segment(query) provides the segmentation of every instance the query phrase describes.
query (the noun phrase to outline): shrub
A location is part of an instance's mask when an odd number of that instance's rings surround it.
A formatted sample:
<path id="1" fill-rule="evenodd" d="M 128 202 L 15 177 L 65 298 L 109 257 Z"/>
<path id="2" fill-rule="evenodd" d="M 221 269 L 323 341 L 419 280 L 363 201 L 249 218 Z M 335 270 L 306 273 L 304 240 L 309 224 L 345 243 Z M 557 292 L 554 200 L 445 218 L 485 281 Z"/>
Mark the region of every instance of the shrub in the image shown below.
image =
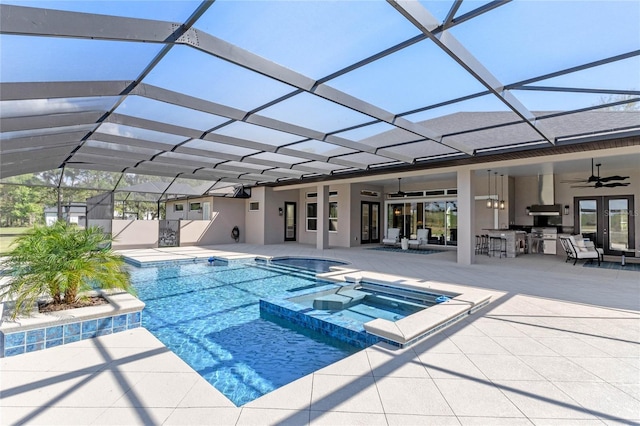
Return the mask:
<path id="1" fill-rule="evenodd" d="M 40 298 L 50 296 L 55 304 L 74 303 L 82 292 L 96 288 L 108 289 L 119 288 L 129 292 L 133 292 L 123 258 L 110 249 L 112 239 L 97 227 L 80 228 L 59 220 L 52 226 L 39 226 L 20 236 L 13 242 L 12 247 L 3 265 L 11 276 L 7 283 L 0 287 L 0 300 L 14 300 L 15 304 L 12 319 L 19 314 L 28 312 Z"/>

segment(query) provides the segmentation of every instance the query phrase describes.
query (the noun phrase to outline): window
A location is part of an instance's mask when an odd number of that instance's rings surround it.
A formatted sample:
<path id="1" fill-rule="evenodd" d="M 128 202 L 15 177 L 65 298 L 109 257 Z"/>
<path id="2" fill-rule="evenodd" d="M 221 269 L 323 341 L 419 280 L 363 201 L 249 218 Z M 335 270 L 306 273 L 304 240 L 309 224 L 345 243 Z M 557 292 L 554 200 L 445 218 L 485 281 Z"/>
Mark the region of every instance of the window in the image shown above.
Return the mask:
<path id="1" fill-rule="evenodd" d="M 317 203 L 307 203 L 307 231 L 316 231 L 317 229 Z"/>
<path id="2" fill-rule="evenodd" d="M 317 203 L 307 203 L 307 231 L 317 231 Z M 329 217 L 328 230 L 331 232 L 337 232 L 338 210 L 337 206 L 338 202 L 329 202 Z"/>
<path id="3" fill-rule="evenodd" d="M 184 204 L 174 204 L 174 212 L 184 211 Z"/>
<path id="4" fill-rule="evenodd" d="M 190 211 L 194 211 L 201 210 L 201 203 L 197 202 L 198 203 L 190 203 Z"/>
<path id="5" fill-rule="evenodd" d="M 259 202 L 250 202 L 249 205 L 249 211 L 259 211 Z"/>
<path id="6" fill-rule="evenodd" d="M 337 202 L 330 202 L 329 205 L 329 231 L 332 232 L 337 232 L 338 218 L 338 213 Z"/>

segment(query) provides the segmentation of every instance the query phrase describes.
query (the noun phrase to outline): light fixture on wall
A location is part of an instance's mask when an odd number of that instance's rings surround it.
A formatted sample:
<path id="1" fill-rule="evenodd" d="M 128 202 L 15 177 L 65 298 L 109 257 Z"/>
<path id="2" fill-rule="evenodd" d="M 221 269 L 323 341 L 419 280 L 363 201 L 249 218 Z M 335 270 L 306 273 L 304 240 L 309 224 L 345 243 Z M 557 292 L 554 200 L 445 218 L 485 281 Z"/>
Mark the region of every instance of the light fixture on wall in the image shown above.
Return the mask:
<path id="1" fill-rule="evenodd" d="M 569 215 L 569 209 L 570 209 L 569 205 L 564 205 L 564 215 Z"/>
<path id="2" fill-rule="evenodd" d="M 489 209 L 493 207 L 493 204 L 491 199 L 490 190 L 490 171 L 492 170 L 488 170 L 488 186 L 487 197 L 486 207 Z"/>
<path id="3" fill-rule="evenodd" d="M 499 203 L 499 209 L 504 210 L 505 208 L 504 191 L 503 174 L 501 174 L 501 195 Z"/>
<path id="4" fill-rule="evenodd" d="M 530 206 L 526 206 L 525 211 L 528 216 L 530 212 Z"/>
<path id="5" fill-rule="evenodd" d="M 278 212 L 280 216 L 283 216 L 283 208 L 281 207 L 279 207 Z"/>
<path id="6" fill-rule="evenodd" d="M 498 199 L 497 184 L 497 176 L 498 172 L 494 172 L 495 175 L 494 180 L 494 186 L 495 198 L 492 205 L 494 209 L 498 209 L 499 205 Z"/>

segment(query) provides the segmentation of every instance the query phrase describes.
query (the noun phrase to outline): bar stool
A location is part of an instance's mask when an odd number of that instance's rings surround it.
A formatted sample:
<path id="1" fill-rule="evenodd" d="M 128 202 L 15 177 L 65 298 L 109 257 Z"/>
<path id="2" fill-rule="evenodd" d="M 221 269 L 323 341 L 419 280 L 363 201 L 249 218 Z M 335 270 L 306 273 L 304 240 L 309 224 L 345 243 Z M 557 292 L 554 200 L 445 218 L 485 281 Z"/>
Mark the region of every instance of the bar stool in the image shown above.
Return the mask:
<path id="1" fill-rule="evenodd" d="M 503 253 L 505 258 L 507 257 L 507 242 L 506 238 L 502 237 L 495 237 L 491 236 L 493 237 L 489 237 L 489 246 L 490 256 L 495 256 L 496 252 L 501 259 Z"/>
<path id="2" fill-rule="evenodd" d="M 482 246 L 481 244 L 482 240 L 480 235 L 475 235 L 475 254 L 480 254 L 481 252 Z"/>
<path id="3" fill-rule="evenodd" d="M 481 254 L 485 254 L 489 255 L 489 236 L 486 234 L 482 235 L 481 236 Z"/>

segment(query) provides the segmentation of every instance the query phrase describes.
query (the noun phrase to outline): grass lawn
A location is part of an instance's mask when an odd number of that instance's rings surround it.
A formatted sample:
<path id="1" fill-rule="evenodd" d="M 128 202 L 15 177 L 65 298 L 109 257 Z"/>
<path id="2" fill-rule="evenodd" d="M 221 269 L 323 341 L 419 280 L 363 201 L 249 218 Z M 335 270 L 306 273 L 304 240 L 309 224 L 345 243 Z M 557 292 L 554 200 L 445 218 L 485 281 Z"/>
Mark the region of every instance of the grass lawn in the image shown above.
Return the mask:
<path id="1" fill-rule="evenodd" d="M 26 227 L 7 227 L 3 228 L 0 228 L 0 254 L 4 254 L 10 249 L 10 245 L 13 240 L 18 236 L 23 233 L 31 229 L 32 228 Z"/>

